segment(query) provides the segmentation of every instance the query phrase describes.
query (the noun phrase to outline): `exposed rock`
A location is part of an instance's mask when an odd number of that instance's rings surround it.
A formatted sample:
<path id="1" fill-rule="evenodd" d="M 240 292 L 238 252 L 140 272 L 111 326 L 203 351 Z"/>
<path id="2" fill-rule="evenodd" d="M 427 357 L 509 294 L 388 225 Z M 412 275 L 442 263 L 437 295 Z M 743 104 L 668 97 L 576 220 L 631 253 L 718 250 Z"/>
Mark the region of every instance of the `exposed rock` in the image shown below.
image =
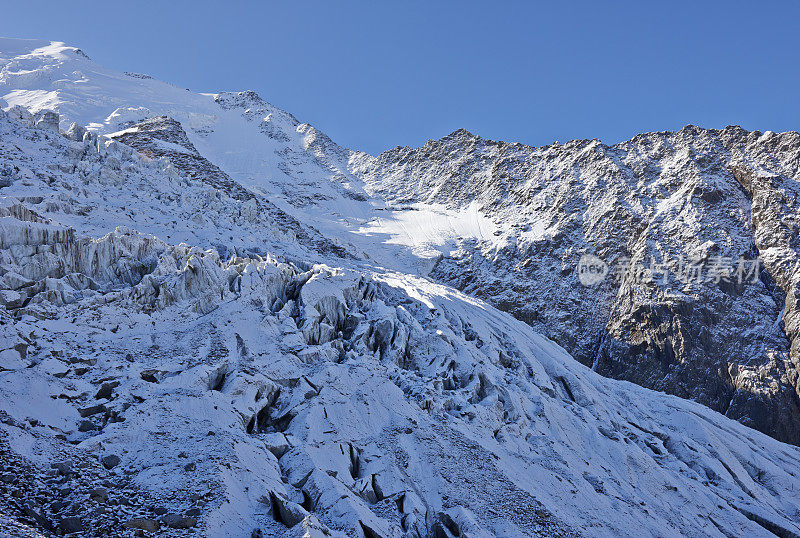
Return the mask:
<path id="1" fill-rule="evenodd" d="M 197 522 L 196 518 L 191 516 L 182 516 L 178 514 L 170 513 L 165 515 L 161 518 L 161 522 L 165 525 L 171 528 L 182 529 L 187 529 L 196 526 Z"/>
<path id="2" fill-rule="evenodd" d="M 66 517 L 68 518 L 61 519 L 58 523 L 58 529 L 65 534 L 69 534 L 83 532 L 85 528 L 83 523 L 80 518 L 74 517 Z"/>
<path id="3" fill-rule="evenodd" d="M 90 497 L 96 500 L 101 502 L 105 502 L 108 498 L 109 492 L 107 488 L 103 487 L 93 488 L 90 492 Z"/>
<path id="4" fill-rule="evenodd" d="M 71 474 L 73 470 L 73 466 L 72 462 L 68 461 L 61 462 L 55 462 L 51 464 L 51 468 L 55 469 L 60 475 L 65 476 Z"/>
<path id="5" fill-rule="evenodd" d="M 147 532 L 158 532 L 160 529 L 160 525 L 158 521 L 152 519 L 142 518 L 133 518 L 124 523 L 124 527 L 130 529 L 139 529 L 143 530 Z"/>
<path id="6" fill-rule="evenodd" d="M 96 399 L 112 399 L 113 390 L 118 386 L 119 386 L 119 382 L 106 382 L 108 383 L 103 383 L 101 387 L 97 392 L 95 396 Z"/>
<path id="7" fill-rule="evenodd" d="M 102 428 L 93 422 L 89 420 L 82 420 L 79 425 L 78 430 L 80 432 L 89 432 L 99 430 Z"/>
<path id="8" fill-rule="evenodd" d="M 313 245 L 322 252 L 327 252 L 344 257 L 350 257 L 350 253 L 323 236 L 316 230 L 303 226 L 299 222 L 264 198 L 260 198 L 233 180 L 223 171 L 200 154 L 188 138 L 181 124 L 172 118 L 164 116 L 156 118 L 151 118 L 132 126 L 114 138 L 150 156 L 168 157 L 177 170 L 191 178 L 201 180 L 216 189 L 227 193 L 237 201 L 253 205 L 253 219 L 257 221 L 257 215 L 268 219 L 269 225 L 285 230 L 291 230 L 298 239 Z"/>
<path id="9" fill-rule="evenodd" d="M 112 454 L 105 456 L 101 458 L 101 462 L 106 469 L 111 469 L 115 467 L 119 464 L 121 460 L 119 456 Z"/>
<path id="10" fill-rule="evenodd" d="M 99 404 L 83 408 L 77 409 L 81 417 L 87 417 L 95 415 L 99 413 L 104 413 L 107 411 L 107 407 L 103 404 Z"/>

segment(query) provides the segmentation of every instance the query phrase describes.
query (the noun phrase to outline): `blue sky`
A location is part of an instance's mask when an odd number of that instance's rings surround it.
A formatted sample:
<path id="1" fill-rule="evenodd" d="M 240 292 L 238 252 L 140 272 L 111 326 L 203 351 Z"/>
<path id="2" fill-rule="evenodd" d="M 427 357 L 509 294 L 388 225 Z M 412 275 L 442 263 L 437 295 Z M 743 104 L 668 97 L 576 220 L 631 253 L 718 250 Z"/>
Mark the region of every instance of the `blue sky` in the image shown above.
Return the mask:
<path id="1" fill-rule="evenodd" d="M 267 100 L 322 129 L 342 145 L 375 153 L 399 145 L 417 146 L 462 127 L 484 137 L 539 145 L 576 138 L 598 138 L 611 144 L 644 131 L 677 129 L 689 123 L 711 128 L 737 124 L 749 129 L 783 131 L 800 129 L 800 2 L 681 2 L 414 2 L 235 2 L 39 2 L 5 1 L 0 8 L 0 36 L 54 39 L 74 44 L 109 68 L 141 72 L 198 91 L 253 89 Z"/>

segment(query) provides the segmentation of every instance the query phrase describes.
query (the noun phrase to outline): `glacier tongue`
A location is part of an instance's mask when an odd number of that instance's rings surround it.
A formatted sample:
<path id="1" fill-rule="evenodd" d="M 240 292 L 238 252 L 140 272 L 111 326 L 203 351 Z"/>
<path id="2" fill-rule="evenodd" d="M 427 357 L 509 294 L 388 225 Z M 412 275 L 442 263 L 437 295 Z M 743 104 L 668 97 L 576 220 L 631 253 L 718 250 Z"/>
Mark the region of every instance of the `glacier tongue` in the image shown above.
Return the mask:
<path id="1" fill-rule="evenodd" d="M 372 232 L 350 237 L 384 209 L 346 169 L 348 154 L 319 132 L 249 93 L 199 96 L 150 79 L 111 73 L 65 45 L 0 40 L 0 93 L 9 105 L 29 105 L 0 113 L 0 335 L 0 453 L 5 474 L 0 477 L 0 525 L 30 525 L 41 531 L 123 536 L 136 530 L 183 536 L 192 528 L 206 536 L 354 536 L 377 537 L 679 535 L 741 536 L 800 535 L 800 500 L 792 493 L 800 474 L 800 449 L 779 442 L 695 403 L 597 375 L 530 327 L 482 301 L 404 270 L 413 257 L 403 244 L 384 245 Z M 105 99 L 92 100 L 78 84 L 62 82 L 58 91 L 43 89 L 53 75 L 92 78 Z M 439 248 L 459 234 L 449 231 L 429 240 Z M 431 221 L 448 220 L 440 207 Z M 384 266 L 363 257 L 374 252 Z"/>

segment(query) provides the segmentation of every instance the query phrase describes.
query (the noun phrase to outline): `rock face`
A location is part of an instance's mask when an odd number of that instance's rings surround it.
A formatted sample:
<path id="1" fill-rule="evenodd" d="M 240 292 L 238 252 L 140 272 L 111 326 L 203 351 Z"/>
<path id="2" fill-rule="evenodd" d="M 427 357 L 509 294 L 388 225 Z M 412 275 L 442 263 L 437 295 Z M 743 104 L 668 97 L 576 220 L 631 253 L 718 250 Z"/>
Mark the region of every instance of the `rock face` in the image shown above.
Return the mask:
<path id="1" fill-rule="evenodd" d="M 547 334 L 579 360 L 601 374 L 692 399 L 784 441 L 800 444 L 800 405 L 797 283 L 798 275 L 797 234 L 800 152 L 800 135 L 750 132 L 734 127 L 712 131 L 689 126 L 676 133 L 648 133 L 612 147 L 589 140 L 538 148 L 485 140 L 462 130 L 417 149 L 397 148 L 375 158 L 354 153 L 352 169 L 366 181 L 369 191 L 399 203 L 442 203 L 456 208 L 475 203 L 498 223 L 498 241 L 461 241 L 457 250 L 440 260 L 430 275 L 488 301 Z M 611 267 L 611 275 L 592 287 L 581 286 L 577 270 L 583 254 L 596 255 Z M 701 268 L 700 278 L 692 278 L 691 267 Z M 623 272 L 625 264 L 640 270 Z M 759 269 L 749 262 L 761 258 Z"/>

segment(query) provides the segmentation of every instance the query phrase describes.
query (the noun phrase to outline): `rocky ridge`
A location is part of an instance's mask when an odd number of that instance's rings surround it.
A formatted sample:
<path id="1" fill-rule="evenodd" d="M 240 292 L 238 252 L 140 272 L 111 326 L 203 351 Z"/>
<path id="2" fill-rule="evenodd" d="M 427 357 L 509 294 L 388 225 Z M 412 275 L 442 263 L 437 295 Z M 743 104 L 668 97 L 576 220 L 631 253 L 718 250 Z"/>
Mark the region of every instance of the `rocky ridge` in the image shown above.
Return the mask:
<path id="1" fill-rule="evenodd" d="M 474 202 L 499 225 L 494 241 L 466 239 L 440 260 L 430 275 L 488 301 L 547 334 L 579 360 L 601 374 L 692 399 L 784 441 L 800 444 L 800 411 L 797 340 L 797 213 L 800 135 L 751 132 L 734 127 L 715 131 L 689 126 L 677 132 L 647 133 L 611 147 L 593 139 L 538 148 L 485 140 L 462 130 L 417 149 L 398 148 L 374 157 L 354 153 L 351 166 L 372 193 L 400 203 L 441 203 L 457 208 Z M 592 288 L 580 285 L 577 268 L 583 254 L 597 255 L 609 265 L 613 274 Z M 760 269 L 739 283 L 735 273 L 739 259 L 749 262 L 761 259 Z M 703 266 L 702 281 L 679 278 L 689 265 Z M 725 279 L 708 275 L 714 265 L 725 266 Z M 624 278 L 623 263 L 640 269 Z"/>

